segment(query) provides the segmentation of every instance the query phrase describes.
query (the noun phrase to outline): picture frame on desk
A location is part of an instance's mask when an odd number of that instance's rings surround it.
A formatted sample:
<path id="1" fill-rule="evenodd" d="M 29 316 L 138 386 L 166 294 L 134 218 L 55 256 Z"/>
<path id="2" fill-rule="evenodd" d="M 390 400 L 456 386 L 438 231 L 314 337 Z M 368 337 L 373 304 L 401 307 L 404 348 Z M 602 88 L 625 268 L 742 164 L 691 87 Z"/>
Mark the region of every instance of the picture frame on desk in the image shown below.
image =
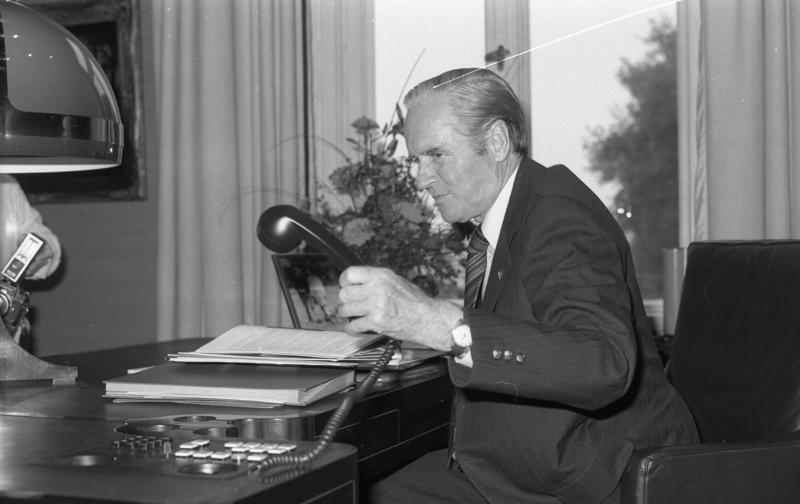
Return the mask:
<path id="1" fill-rule="evenodd" d="M 339 285 L 338 280 L 340 272 L 325 254 L 273 254 L 272 258 L 275 266 L 282 292 L 287 304 L 294 327 L 308 329 L 343 330 L 346 320 L 337 315 Z"/>

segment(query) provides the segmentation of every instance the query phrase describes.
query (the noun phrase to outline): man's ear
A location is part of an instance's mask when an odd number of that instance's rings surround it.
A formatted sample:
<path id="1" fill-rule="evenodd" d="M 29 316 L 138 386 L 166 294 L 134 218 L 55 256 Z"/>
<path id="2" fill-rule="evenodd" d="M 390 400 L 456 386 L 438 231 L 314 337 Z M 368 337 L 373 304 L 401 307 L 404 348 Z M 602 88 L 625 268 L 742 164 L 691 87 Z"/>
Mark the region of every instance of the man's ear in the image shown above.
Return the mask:
<path id="1" fill-rule="evenodd" d="M 494 157 L 495 161 L 503 161 L 511 154 L 511 145 L 508 127 L 504 121 L 498 119 L 493 122 L 488 129 L 486 138 L 488 151 Z"/>

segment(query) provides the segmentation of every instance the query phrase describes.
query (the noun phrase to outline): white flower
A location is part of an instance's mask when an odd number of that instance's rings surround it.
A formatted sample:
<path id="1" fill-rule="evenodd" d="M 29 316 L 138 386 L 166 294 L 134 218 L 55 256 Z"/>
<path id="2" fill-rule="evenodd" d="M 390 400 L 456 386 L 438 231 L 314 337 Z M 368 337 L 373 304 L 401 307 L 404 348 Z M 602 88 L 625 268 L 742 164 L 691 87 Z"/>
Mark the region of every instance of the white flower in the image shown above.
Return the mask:
<path id="1" fill-rule="evenodd" d="M 374 236 L 369 220 L 365 218 L 355 218 L 344 224 L 342 235 L 344 239 L 349 245 L 358 246 L 362 245 Z"/>

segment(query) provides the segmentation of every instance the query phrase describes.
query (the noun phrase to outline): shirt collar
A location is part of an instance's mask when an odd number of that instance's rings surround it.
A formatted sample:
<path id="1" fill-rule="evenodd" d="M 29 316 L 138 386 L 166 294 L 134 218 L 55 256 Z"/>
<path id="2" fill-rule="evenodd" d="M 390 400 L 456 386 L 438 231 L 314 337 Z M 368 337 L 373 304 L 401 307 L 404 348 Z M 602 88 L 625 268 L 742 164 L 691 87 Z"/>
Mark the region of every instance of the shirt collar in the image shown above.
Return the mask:
<path id="1" fill-rule="evenodd" d="M 486 214 L 481 224 L 481 230 L 492 248 L 496 250 L 502 225 L 509 202 L 512 189 L 518 171 L 518 167 L 513 172 L 505 184 L 492 205 Z"/>

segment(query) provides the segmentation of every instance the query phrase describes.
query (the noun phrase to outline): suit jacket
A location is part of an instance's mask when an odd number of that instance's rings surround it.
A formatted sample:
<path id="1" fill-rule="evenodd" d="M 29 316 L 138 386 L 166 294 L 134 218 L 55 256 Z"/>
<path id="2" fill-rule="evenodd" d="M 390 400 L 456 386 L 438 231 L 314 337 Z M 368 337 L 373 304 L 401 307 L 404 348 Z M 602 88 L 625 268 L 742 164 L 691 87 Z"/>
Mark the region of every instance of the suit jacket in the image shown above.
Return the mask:
<path id="1" fill-rule="evenodd" d="M 633 448 L 697 442 L 697 432 L 687 407 L 666 379 L 638 289 L 629 244 L 614 218 L 595 194 L 564 166 L 546 167 L 525 158 L 515 180 L 484 295 L 478 308 L 465 313 L 472 333 L 472 370 L 450 361 L 449 370 L 455 386 L 453 444 L 459 465 L 481 494 L 490 502 L 601 503 L 616 487 Z"/>

